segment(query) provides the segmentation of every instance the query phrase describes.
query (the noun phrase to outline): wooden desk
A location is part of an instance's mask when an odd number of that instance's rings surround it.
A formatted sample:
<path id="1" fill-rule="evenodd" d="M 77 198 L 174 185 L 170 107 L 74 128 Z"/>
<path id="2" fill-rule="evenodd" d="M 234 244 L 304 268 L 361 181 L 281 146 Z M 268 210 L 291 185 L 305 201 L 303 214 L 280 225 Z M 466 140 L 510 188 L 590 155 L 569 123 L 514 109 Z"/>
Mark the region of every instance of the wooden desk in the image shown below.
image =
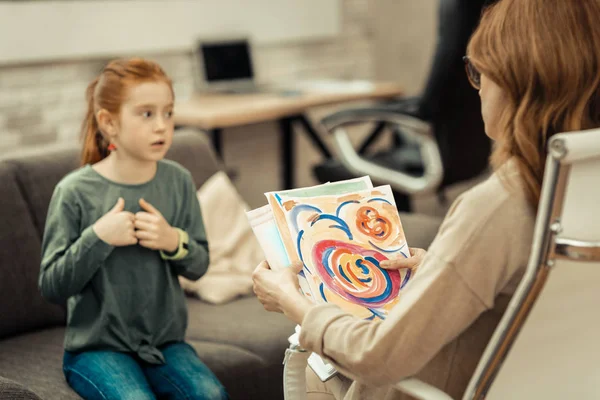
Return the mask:
<path id="1" fill-rule="evenodd" d="M 317 91 L 305 91 L 297 95 L 288 95 L 281 93 L 225 94 L 208 93 L 195 94 L 189 100 L 176 104 L 174 117 L 176 126 L 186 126 L 199 128 L 208 131 L 211 135 L 216 152 L 222 157 L 222 149 L 221 134 L 223 128 L 239 126 L 268 121 L 279 121 L 282 136 L 282 162 L 283 166 L 282 179 L 284 188 L 294 188 L 293 174 L 294 170 L 293 127 L 294 123 L 299 122 L 314 144 L 326 158 L 331 158 L 331 153 L 305 115 L 310 108 L 347 102 L 365 100 L 380 100 L 393 98 L 402 95 L 402 89 L 395 83 L 374 83 L 371 90 L 352 91 L 346 90 L 321 92 Z"/>

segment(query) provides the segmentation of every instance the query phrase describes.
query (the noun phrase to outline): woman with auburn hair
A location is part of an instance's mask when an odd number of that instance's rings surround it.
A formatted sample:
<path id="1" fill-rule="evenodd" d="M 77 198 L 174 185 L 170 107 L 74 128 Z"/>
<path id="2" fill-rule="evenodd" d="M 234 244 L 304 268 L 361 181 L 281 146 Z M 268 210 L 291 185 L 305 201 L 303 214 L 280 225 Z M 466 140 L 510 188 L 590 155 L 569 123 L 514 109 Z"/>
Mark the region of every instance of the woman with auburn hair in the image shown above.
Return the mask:
<path id="1" fill-rule="evenodd" d="M 381 268 L 419 268 L 386 320 L 371 321 L 358 319 L 331 304 L 315 305 L 299 294 L 296 274 L 302 267 L 297 265 L 285 270 L 273 271 L 265 261 L 254 272 L 255 293 L 268 311 L 281 312 L 301 326 L 300 345 L 306 350 L 320 354 L 341 373 L 324 384 L 307 368 L 307 393 L 309 399 L 400 399 L 404 396 L 392 388 L 392 384 L 414 375 L 441 388 L 456 399 L 462 395 L 483 351 L 526 267 L 532 241 L 534 221 L 539 199 L 548 140 L 555 133 L 600 127 L 600 23 L 600 0 L 501 0 L 485 10 L 479 26 L 471 38 L 465 59 L 468 78 L 480 94 L 486 134 L 496 142 L 492 158 L 494 173 L 489 179 L 461 195 L 451 207 L 428 251 L 412 249 L 410 259 L 383 261 Z M 409 235 L 412 228 L 404 227 Z"/>

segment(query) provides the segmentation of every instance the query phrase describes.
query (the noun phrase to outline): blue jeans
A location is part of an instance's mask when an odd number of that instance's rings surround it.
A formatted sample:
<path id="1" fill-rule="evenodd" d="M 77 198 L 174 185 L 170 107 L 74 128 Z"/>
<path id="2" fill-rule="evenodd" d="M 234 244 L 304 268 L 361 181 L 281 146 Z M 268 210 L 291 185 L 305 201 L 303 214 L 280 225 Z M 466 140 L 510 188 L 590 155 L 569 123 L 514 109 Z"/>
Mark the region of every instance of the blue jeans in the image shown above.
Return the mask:
<path id="1" fill-rule="evenodd" d="M 223 400 L 228 398 L 223 386 L 209 368 L 201 361 L 192 347 L 186 343 L 178 342 L 160 347 L 167 363 L 160 365 L 148 364 L 133 354 L 110 351 L 87 351 L 79 353 L 65 352 L 63 362 L 63 370 L 68 384 L 82 397 L 87 400 L 111 400 L 182 399 Z"/>

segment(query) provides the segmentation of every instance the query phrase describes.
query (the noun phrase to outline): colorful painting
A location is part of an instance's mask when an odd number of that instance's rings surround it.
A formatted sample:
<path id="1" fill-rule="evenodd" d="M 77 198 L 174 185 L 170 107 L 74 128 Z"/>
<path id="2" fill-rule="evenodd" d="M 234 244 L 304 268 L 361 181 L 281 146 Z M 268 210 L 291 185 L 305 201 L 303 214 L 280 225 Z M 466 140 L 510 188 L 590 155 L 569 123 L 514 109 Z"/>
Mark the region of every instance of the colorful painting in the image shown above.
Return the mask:
<path id="1" fill-rule="evenodd" d="M 404 287 L 410 278 L 411 270 L 384 270 L 378 266 L 385 259 L 409 256 L 408 248 L 390 186 L 384 186 L 345 194 L 308 197 L 298 197 L 286 196 L 280 203 L 286 222 L 288 234 L 281 237 L 286 249 L 293 248 L 296 257 L 305 264 L 301 275 L 308 287 L 304 293 L 316 302 L 331 302 L 362 318 L 385 318 L 392 307 L 397 303 L 400 290 Z"/>
<path id="2" fill-rule="evenodd" d="M 290 261 L 295 262 L 300 261 L 287 227 L 287 223 L 282 206 L 283 202 L 290 198 L 308 198 L 327 195 L 337 195 L 355 192 L 374 187 L 373 186 L 369 176 L 359 178 L 331 183 L 327 183 L 311 187 L 294 189 L 283 191 L 265 193 L 270 207 L 272 211 L 274 220 L 280 234 L 281 240 L 289 257 Z"/>

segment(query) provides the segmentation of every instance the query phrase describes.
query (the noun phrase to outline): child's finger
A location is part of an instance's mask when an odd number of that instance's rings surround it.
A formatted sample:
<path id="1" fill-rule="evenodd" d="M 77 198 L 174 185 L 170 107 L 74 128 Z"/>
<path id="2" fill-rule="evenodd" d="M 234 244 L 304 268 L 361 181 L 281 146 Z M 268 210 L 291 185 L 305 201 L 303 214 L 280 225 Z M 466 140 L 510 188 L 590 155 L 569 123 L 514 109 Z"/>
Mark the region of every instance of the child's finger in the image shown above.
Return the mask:
<path id="1" fill-rule="evenodd" d="M 139 201 L 140 206 L 146 211 L 152 214 L 161 216 L 162 214 L 153 206 L 144 199 L 142 197 Z"/>

